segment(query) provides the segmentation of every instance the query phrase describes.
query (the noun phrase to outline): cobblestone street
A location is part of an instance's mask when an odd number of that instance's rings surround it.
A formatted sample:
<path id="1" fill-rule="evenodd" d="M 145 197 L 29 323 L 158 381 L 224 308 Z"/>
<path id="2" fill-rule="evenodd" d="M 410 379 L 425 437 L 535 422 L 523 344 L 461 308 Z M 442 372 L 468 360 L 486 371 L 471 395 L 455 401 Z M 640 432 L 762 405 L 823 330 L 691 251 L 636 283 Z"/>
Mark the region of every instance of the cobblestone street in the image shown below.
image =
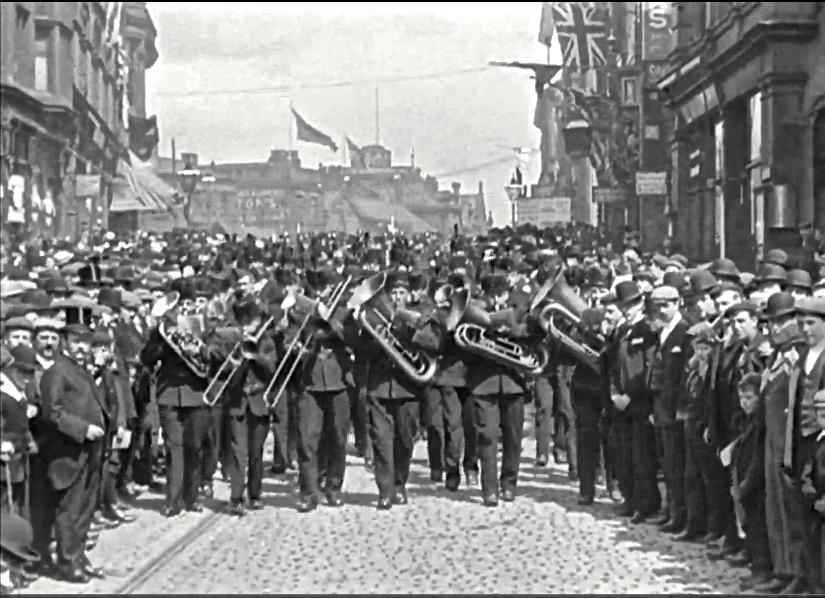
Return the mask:
<path id="1" fill-rule="evenodd" d="M 588 508 L 576 505 L 577 485 L 568 481 L 563 466 L 534 467 L 535 441 L 526 437 L 517 500 L 489 510 L 481 505 L 480 490 L 463 487 L 455 495 L 429 481 L 425 442 L 418 442 L 408 490 L 411 503 L 382 512 L 375 509 L 376 491 L 371 472 L 358 458 L 350 457 L 344 489 L 346 504 L 337 509 L 323 505 L 308 515 L 295 511 L 296 473 L 265 479 L 265 509 L 238 519 L 222 513 L 228 485 L 216 481 L 216 497 L 204 512 L 166 520 L 158 513 L 164 500 L 158 495 L 144 495 L 138 502 L 138 522 L 102 534 L 98 546 L 89 554 L 93 562 L 107 565 L 108 577 L 80 587 L 42 578 L 23 593 L 358 593 L 631 593 L 735 593 L 744 570 L 706 560 L 703 546 L 673 542 L 650 525 L 633 526 L 613 514 L 613 503 L 604 497 Z"/>

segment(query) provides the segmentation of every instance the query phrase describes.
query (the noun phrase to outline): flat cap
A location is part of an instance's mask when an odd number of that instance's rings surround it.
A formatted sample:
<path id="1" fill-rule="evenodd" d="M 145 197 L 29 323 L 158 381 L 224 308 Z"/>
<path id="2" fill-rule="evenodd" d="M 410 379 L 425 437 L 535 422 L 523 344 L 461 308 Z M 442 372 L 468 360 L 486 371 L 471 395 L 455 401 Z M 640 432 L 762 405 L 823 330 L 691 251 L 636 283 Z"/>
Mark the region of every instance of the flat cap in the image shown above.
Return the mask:
<path id="1" fill-rule="evenodd" d="M 650 293 L 650 298 L 653 303 L 675 301 L 679 300 L 680 296 L 679 292 L 675 287 L 667 285 L 662 285 L 657 287 Z"/>
<path id="2" fill-rule="evenodd" d="M 799 313 L 807 315 L 813 315 L 825 319 L 825 298 L 821 297 L 803 297 L 798 300 L 797 305 L 797 309 Z"/>
<path id="3" fill-rule="evenodd" d="M 34 327 L 35 331 L 47 330 L 60 331 L 65 327 L 65 323 L 61 320 L 56 318 L 39 317 L 34 320 Z"/>

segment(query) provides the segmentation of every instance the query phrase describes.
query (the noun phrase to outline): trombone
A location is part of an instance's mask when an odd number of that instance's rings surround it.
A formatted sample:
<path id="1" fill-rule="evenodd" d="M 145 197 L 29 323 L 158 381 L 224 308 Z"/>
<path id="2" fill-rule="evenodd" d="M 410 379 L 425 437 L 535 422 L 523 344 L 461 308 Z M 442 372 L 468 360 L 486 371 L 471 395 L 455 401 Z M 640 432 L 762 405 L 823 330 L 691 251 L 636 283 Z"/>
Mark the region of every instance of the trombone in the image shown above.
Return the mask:
<path id="1" fill-rule="evenodd" d="M 301 360 L 300 357 L 306 350 L 305 345 L 300 345 L 298 352 L 279 389 L 271 403 L 267 399 L 273 388 L 276 381 L 283 370 L 288 360 L 288 356 L 293 353 L 300 343 L 300 337 L 313 315 L 314 310 L 310 310 L 307 314 L 296 332 L 292 341 L 286 350 L 284 356 L 281 360 L 269 383 L 263 393 L 263 397 L 269 408 L 274 407 L 277 403 L 285 390 L 287 385 Z M 346 280 L 340 282 L 334 289 L 330 296 L 332 300 L 328 309 L 328 314 L 331 317 L 353 278 L 351 274 Z"/>
<path id="2" fill-rule="evenodd" d="M 204 402 L 211 407 L 215 405 L 225 391 L 230 381 L 235 375 L 242 363 L 243 359 L 249 359 L 256 353 L 261 340 L 264 334 L 272 325 L 275 321 L 275 316 L 270 316 L 253 335 L 247 336 L 236 342 L 233 348 L 211 380 L 204 392 Z M 214 395 L 210 398 L 211 392 L 219 379 L 225 375 L 230 365 L 235 365 L 225 377 L 223 383 Z"/>

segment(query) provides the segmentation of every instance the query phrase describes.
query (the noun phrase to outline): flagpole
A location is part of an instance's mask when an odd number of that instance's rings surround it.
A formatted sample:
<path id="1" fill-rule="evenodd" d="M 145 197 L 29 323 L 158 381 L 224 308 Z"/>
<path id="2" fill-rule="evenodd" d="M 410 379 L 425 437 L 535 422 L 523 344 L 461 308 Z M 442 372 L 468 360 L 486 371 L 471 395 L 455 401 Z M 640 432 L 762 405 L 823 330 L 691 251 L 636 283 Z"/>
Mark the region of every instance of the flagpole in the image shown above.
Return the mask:
<path id="1" fill-rule="evenodd" d="M 290 161 L 291 159 L 291 153 L 293 149 L 293 121 L 294 117 L 293 112 L 293 106 L 291 98 L 289 102 L 288 127 L 289 135 L 288 148 L 290 152 Z"/>
<path id="2" fill-rule="evenodd" d="M 379 118 L 380 114 L 379 109 L 379 88 L 377 85 L 375 89 L 375 141 L 376 145 L 380 145 L 380 123 Z"/>

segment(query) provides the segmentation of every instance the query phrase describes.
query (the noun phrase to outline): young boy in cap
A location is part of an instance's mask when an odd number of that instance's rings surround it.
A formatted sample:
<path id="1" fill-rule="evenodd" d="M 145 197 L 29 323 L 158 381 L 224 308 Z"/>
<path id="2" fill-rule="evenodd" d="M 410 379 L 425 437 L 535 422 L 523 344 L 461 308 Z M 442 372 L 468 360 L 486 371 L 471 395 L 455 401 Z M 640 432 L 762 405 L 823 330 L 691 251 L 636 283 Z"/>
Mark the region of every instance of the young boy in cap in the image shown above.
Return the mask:
<path id="1" fill-rule="evenodd" d="M 744 415 L 740 432 L 733 446 L 732 457 L 732 480 L 731 493 L 740 514 L 742 528 L 745 533 L 745 554 L 743 559 L 732 564 L 749 564 L 752 575 L 743 585 L 747 587 L 752 587 L 768 581 L 771 577 L 772 565 L 766 515 L 765 448 L 765 426 L 763 402 L 760 396 L 761 374 L 752 373 L 744 376 L 738 384 L 739 399 Z"/>

